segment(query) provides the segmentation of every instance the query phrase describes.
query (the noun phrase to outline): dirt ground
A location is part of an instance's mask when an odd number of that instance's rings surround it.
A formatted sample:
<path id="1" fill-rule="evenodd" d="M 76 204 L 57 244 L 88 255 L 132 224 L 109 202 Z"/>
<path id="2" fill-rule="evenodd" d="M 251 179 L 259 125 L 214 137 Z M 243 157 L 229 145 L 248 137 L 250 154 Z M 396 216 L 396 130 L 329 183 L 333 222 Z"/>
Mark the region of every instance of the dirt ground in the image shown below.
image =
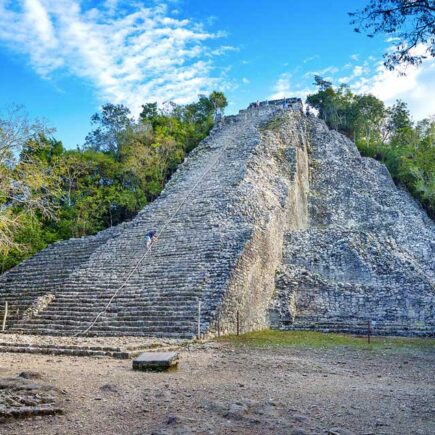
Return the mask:
<path id="1" fill-rule="evenodd" d="M 40 381 L 55 386 L 63 391 L 62 399 L 63 415 L 9 421 L 0 425 L 0 434 L 231 434 L 385 434 L 435 434 L 434 348 L 377 349 L 373 350 L 339 347 L 327 349 L 292 348 L 260 348 L 220 342 L 194 346 L 182 351 L 178 370 L 166 373 L 150 373 L 131 371 L 131 360 L 0 353 L 0 377 L 13 376 L 25 370 L 39 372 L 43 377 Z"/>

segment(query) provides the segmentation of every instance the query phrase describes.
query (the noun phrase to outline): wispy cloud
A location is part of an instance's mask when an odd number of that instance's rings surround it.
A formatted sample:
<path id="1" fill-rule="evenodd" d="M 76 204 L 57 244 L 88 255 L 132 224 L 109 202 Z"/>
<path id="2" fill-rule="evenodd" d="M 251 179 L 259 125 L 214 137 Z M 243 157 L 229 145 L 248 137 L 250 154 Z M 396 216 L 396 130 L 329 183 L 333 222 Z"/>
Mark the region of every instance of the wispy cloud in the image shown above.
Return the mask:
<path id="1" fill-rule="evenodd" d="M 304 75 L 305 78 L 312 78 L 316 75 L 320 76 L 325 77 L 325 75 L 331 75 L 335 74 L 341 70 L 338 67 L 334 66 L 329 66 L 327 67 L 319 70 L 306 72 Z"/>
<path id="2" fill-rule="evenodd" d="M 304 59 L 303 62 L 304 64 L 321 58 L 320 57 L 319 55 L 312 55 L 314 56 L 310 56 Z"/>
<path id="3" fill-rule="evenodd" d="M 370 73 L 370 69 L 366 64 L 362 65 L 357 65 L 353 66 L 351 74 L 347 76 L 345 76 L 338 78 L 338 82 L 341 84 L 348 84 L 352 82 L 355 79 L 364 75 L 366 75 Z M 348 64 L 347 66 L 346 64 L 344 68 L 348 68 Z"/>
<path id="4" fill-rule="evenodd" d="M 308 94 L 314 91 L 314 89 L 307 86 L 301 86 L 301 83 L 294 86 L 292 83 L 292 74 L 288 73 L 282 73 L 274 85 L 271 93 L 268 98 L 272 100 L 275 99 L 279 99 L 287 97 L 298 97 L 304 100 Z"/>
<path id="5" fill-rule="evenodd" d="M 98 8 L 88 8 L 89 2 L 78 0 L 0 0 L 0 42 L 7 45 L 12 51 L 24 55 L 34 70 L 40 75 L 47 78 L 61 72 L 85 79 L 95 87 L 101 99 L 126 104 L 137 111 L 145 101 L 160 101 L 173 100 L 179 103 L 191 102 L 196 96 L 222 84 L 223 78 L 215 69 L 213 57 L 236 49 L 230 46 L 212 47 L 212 42 L 224 36 L 222 32 L 208 32 L 201 23 L 181 18 L 179 14 L 173 14 L 165 5 L 157 4 L 152 7 L 143 7 L 139 3 L 122 0 L 107 0 L 100 2 Z"/>
<path id="6" fill-rule="evenodd" d="M 362 93 L 369 93 L 374 95 L 383 101 L 388 105 L 392 105 L 398 99 L 405 101 L 415 119 L 421 119 L 435 114 L 435 59 L 425 59 L 420 67 L 411 66 L 407 66 L 404 70 L 399 67 L 399 71 L 390 71 L 386 69 L 381 60 L 376 60 L 372 55 L 358 65 L 353 65 L 351 74 L 344 77 L 338 77 L 338 83 L 348 83 L 355 92 Z M 426 49 L 423 45 L 414 48 L 414 52 L 424 54 Z M 406 74 L 401 76 L 400 72 Z"/>
<path id="7" fill-rule="evenodd" d="M 273 88 L 273 92 L 269 97 L 269 99 L 278 99 L 286 97 L 288 97 L 291 91 L 291 75 L 288 73 L 282 73 L 275 84 Z"/>
<path id="8" fill-rule="evenodd" d="M 237 47 L 224 45 L 222 46 L 221 46 L 216 49 L 210 51 L 210 55 L 213 56 L 221 56 L 229 52 L 238 52 L 239 50 L 239 48 Z"/>
<path id="9" fill-rule="evenodd" d="M 362 94 L 373 94 L 388 105 L 393 105 L 398 98 L 407 103 L 413 117 L 418 120 L 435 114 L 435 58 L 426 59 L 419 67 L 409 66 L 403 72 L 407 75 L 401 75 L 395 71 L 390 71 L 385 68 L 381 59 L 370 56 L 364 59 L 358 54 L 352 54 L 350 62 L 345 64 L 341 67 L 329 66 L 319 70 L 306 72 L 300 76 L 296 70 L 279 75 L 273 87 L 269 98 L 294 97 L 304 98 L 309 94 L 317 91 L 313 83 L 314 74 L 320 75 L 329 80 L 335 85 L 348 84 L 353 91 Z M 425 53 L 425 46 L 420 46 L 415 49 L 417 53 Z"/>
<path id="10" fill-rule="evenodd" d="M 392 105 L 398 98 L 406 102 L 414 118 L 418 120 L 435 114 L 435 59 L 428 59 L 422 63 L 421 67 L 408 67 L 405 76 L 400 75 L 396 72 L 387 70 L 382 64 L 379 64 L 374 75 L 370 76 L 362 77 L 352 86 L 357 92 L 364 93 L 370 93 L 383 100 L 386 104 Z"/>

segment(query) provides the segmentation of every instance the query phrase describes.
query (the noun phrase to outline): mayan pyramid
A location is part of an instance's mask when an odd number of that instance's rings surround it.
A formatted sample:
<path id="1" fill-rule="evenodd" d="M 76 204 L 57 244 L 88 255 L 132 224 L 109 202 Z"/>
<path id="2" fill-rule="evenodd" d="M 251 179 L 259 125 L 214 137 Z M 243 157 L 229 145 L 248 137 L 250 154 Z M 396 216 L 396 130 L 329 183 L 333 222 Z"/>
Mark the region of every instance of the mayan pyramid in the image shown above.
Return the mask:
<path id="1" fill-rule="evenodd" d="M 354 144 L 344 136 L 327 128 L 323 121 L 303 114 L 301 100 L 289 99 L 252 105 L 235 116 L 225 117 L 181 165 L 158 199 L 146 207 L 131 221 L 92 236 L 55 243 L 31 258 L 0 276 L 0 307 L 8 302 L 7 332 L 59 335 L 127 335 L 190 338 L 197 334 L 199 320 L 201 334 L 215 334 L 219 325 L 222 332 L 247 331 L 270 327 L 285 329 L 312 329 L 357 332 L 364 330 L 368 321 L 372 321 L 378 333 L 418 335 L 434 335 L 434 310 L 435 228 L 432 220 L 409 194 L 395 185 L 385 167 L 372 159 L 361 157 Z M 144 235 L 151 229 L 157 229 L 158 239 L 148 252 Z"/>

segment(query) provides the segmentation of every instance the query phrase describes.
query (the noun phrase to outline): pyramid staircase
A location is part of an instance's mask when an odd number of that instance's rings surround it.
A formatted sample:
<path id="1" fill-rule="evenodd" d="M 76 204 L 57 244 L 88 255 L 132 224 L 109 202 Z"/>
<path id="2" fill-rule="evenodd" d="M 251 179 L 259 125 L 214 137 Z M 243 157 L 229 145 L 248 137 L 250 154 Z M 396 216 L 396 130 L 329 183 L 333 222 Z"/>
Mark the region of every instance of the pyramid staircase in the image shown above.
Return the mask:
<path id="1" fill-rule="evenodd" d="M 249 157 L 259 143 L 259 126 L 273 118 L 280 108 L 268 107 L 225 118 L 225 127 L 216 127 L 207 139 L 186 159 L 158 199 L 139 213 L 131 222 L 103 231 L 95 236 L 56 243 L 0 277 L 0 303 L 9 302 L 8 333 L 59 335 L 92 335 L 191 338 L 197 335 L 199 303 L 201 303 L 201 328 L 205 331 L 216 313 L 232 271 L 252 231 L 252 223 L 239 214 L 232 212 L 240 200 L 237 188 L 243 181 Z M 54 294 L 54 299 L 43 309 L 32 316 L 23 318 L 23 311 L 35 304 L 38 297 Z M 147 255 L 144 235 L 151 229 L 157 229 L 159 238 Z"/>

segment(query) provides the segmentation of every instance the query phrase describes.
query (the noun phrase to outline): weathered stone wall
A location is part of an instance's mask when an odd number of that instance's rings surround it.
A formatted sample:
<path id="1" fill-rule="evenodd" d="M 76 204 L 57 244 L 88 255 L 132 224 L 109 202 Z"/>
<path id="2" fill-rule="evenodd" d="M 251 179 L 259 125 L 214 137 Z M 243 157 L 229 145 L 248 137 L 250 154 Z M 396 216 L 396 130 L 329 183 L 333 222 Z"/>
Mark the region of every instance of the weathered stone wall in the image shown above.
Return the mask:
<path id="1" fill-rule="evenodd" d="M 362 158 L 353 143 L 340 134 L 328 130 L 324 123 L 315 118 L 309 118 L 311 153 L 310 159 L 311 173 L 309 201 L 309 221 L 307 230 L 288 232 L 285 237 L 282 266 L 277 273 L 277 294 L 272 306 L 271 320 L 275 327 L 286 329 L 307 328 L 356 332 L 367 331 L 367 321 L 374 321 L 375 333 L 402 334 L 434 334 L 434 245 L 434 224 L 408 193 L 396 187 L 385 167 L 372 159 Z"/>
<path id="2" fill-rule="evenodd" d="M 255 140 L 259 143 L 255 152 L 248 161 L 246 174 L 237 189 L 241 192 L 237 206 L 239 214 L 252 217 L 253 224 L 251 234 L 233 271 L 219 310 L 220 326 L 223 332 L 235 332 L 238 312 L 240 321 L 240 330 L 247 331 L 269 327 L 268 309 L 275 287 L 274 277 L 276 269 L 281 262 L 284 232 L 290 229 L 303 228 L 307 223 L 308 158 L 307 146 L 303 116 L 299 111 L 281 113 L 271 122 L 263 125 L 262 129 L 256 132 Z"/>

